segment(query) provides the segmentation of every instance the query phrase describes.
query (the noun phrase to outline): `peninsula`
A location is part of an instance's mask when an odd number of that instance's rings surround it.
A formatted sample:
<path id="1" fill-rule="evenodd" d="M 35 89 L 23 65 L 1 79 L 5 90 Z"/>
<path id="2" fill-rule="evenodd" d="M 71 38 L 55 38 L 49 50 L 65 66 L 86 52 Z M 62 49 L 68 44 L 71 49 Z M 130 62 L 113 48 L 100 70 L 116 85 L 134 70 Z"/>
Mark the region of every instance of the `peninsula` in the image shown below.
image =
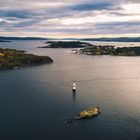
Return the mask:
<path id="1" fill-rule="evenodd" d="M 21 68 L 23 67 L 34 66 L 39 65 L 52 63 L 53 61 L 50 57 L 46 56 L 40 56 L 32 54 L 25 53 L 25 51 L 12 49 L 4 49 L 0 48 L 0 70 L 13 69 Z"/>

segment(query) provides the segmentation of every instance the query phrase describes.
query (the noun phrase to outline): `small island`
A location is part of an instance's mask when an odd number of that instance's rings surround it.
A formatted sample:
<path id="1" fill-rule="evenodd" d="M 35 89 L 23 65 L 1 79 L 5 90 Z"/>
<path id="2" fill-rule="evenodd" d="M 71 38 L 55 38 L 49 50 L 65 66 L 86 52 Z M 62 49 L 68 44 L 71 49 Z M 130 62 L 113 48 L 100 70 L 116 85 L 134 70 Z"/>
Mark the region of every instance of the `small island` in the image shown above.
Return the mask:
<path id="1" fill-rule="evenodd" d="M 91 47 L 92 45 L 88 43 L 84 42 L 76 41 L 48 41 L 44 44 L 48 44 L 46 46 L 38 47 L 39 48 L 78 48 Z"/>
<path id="2" fill-rule="evenodd" d="M 118 47 L 107 45 L 93 45 L 90 47 L 86 47 L 79 50 L 74 53 L 76 53 L 80 54 L 93 55 L 108 55 L 123 56 L 140 56 L 140 47 Z"/>
<path id="3" fill-rule="evenodd" d="M 0 70 L 16 69 L 19 68 L 33 66 L 45 64 L 49 64 L 53 62 L 53 61 L 50 57 L 46 56 L 40 56 L 32 54 L 25 53 L 25 51 L 12 49 L 4 49 L 0 48 Z"/>

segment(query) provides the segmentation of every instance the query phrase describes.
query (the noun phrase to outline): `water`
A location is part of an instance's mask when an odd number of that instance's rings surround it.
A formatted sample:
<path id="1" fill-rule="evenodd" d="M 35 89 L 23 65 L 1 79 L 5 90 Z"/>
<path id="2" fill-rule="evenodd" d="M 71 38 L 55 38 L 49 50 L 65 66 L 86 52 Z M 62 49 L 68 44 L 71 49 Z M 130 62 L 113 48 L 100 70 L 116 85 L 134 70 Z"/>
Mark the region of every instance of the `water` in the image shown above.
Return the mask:
<path id="1" fill-rule="evenodd" d="M 40 66 L 0 72 L 0 140 L 54 140 L 58 139 L 75 140 L 79 139 L 84 140 L 92 140 L 90 139 L 99 140 L 140 140 L 140 74 L 139 76 L 140 69 L 140 57 L 105 56 L 94 56 L 76 55 L 72 53 L 70 49 L 45 49 L 37 48 L 35 47 L 40 46 L 45 42 L 41 41 L 17 41 L 10 43 L 1 43 L 0 46 L 6 47 L 26 50 L 33 53 L 43 55 L 49 55 L 54 59 L 54 63 L 52 64 Z M 81 121 L 78 121 L 71 124 L 66 124 L 62 121 L 76 114 L 82 110 L 97 105 L 101 106 L 102 111 L 101 115 L 95 118 Z M 76 96 L 73 96 L 71 89 L 73 80 L 78 80 L 77 87 L 77 92 Z"/>

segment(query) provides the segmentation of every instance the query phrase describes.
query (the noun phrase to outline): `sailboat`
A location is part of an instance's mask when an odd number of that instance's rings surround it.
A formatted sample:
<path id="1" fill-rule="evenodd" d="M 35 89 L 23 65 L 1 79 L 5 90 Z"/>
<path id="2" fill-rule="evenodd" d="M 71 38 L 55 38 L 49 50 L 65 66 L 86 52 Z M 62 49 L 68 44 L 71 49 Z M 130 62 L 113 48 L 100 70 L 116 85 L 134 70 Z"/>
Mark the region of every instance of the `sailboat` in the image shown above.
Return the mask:
<path id="1" fill-rule="evenodd" d="M 76 90 L 76 83 L 74 81 L 72 89 L 74 93 Z"/>

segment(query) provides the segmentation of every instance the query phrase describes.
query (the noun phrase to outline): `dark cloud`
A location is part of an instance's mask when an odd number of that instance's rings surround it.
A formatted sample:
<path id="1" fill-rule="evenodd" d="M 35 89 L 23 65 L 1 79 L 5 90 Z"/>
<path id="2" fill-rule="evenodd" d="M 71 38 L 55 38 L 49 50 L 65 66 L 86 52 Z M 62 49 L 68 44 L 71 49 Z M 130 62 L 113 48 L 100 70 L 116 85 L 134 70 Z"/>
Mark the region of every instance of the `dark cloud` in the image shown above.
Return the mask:
<path id="1" fill-rule="evenodd" d="M 117 34 L 126 33 L 139 33 L 138 27 L 139 29 L 140 25 L 140 22 L 111 22 L 113 23 L 108 23 L 100 24 L 96 25 L 96 31 L 99 32 L 97 31 L 101 32 L 100 31 L 104 33 L 106 32 L 109 33 L 114 34 L 112 33 L 116 34 L 119 33 Z"/>
<path id="2" fill-rule="evenodd" d="M 14 27 L 19 28 L 25 27 L 29 27 L 34 25 L 40 22 L 40 20 L 31 20 L 29 21 L 24 21 L 20 23 L 15 24 Z"/>
<path id="3" fill-rule="evenodd" d="M 28 18 L 32 16 L 30 15 L 32 15 L 30 11 L 22 10 L 0 10 L 0 17 L 10 17 L 23 18 Z"/>
<path id="4" fill-rule="evenodd" d="M 140 25 L 140 22 L 113 22 L 111 23 L 107 23 L 99 24 L 95 27 L 99 26 L 97 27 L 101 28 L 102 27 L 107 28 L 107 25 L 110 29 L 111 28 L 118 26 L 126 26 L 124 27 L 131 26 L 135 26 Z"/>
<path id="5" fill-rule="evenodd" d="M 110 9 L 111 9 L 113 5 L 111 4 L 113 3 L 107 3 L 109 2 L 104 3 L 106 2 L 102 3 L 97 3 L 91 2 L 93 3 L 87 3 L 75 5 L 71 7 L 72 10 L 83 11 L 97 10 Z"/>
<path id="6" fill-rule="evenodd" d="M 2 26 L 6 24 L 6 22 L 5 21 L 1 21 L 0 24 L 0 26 Z"/>

